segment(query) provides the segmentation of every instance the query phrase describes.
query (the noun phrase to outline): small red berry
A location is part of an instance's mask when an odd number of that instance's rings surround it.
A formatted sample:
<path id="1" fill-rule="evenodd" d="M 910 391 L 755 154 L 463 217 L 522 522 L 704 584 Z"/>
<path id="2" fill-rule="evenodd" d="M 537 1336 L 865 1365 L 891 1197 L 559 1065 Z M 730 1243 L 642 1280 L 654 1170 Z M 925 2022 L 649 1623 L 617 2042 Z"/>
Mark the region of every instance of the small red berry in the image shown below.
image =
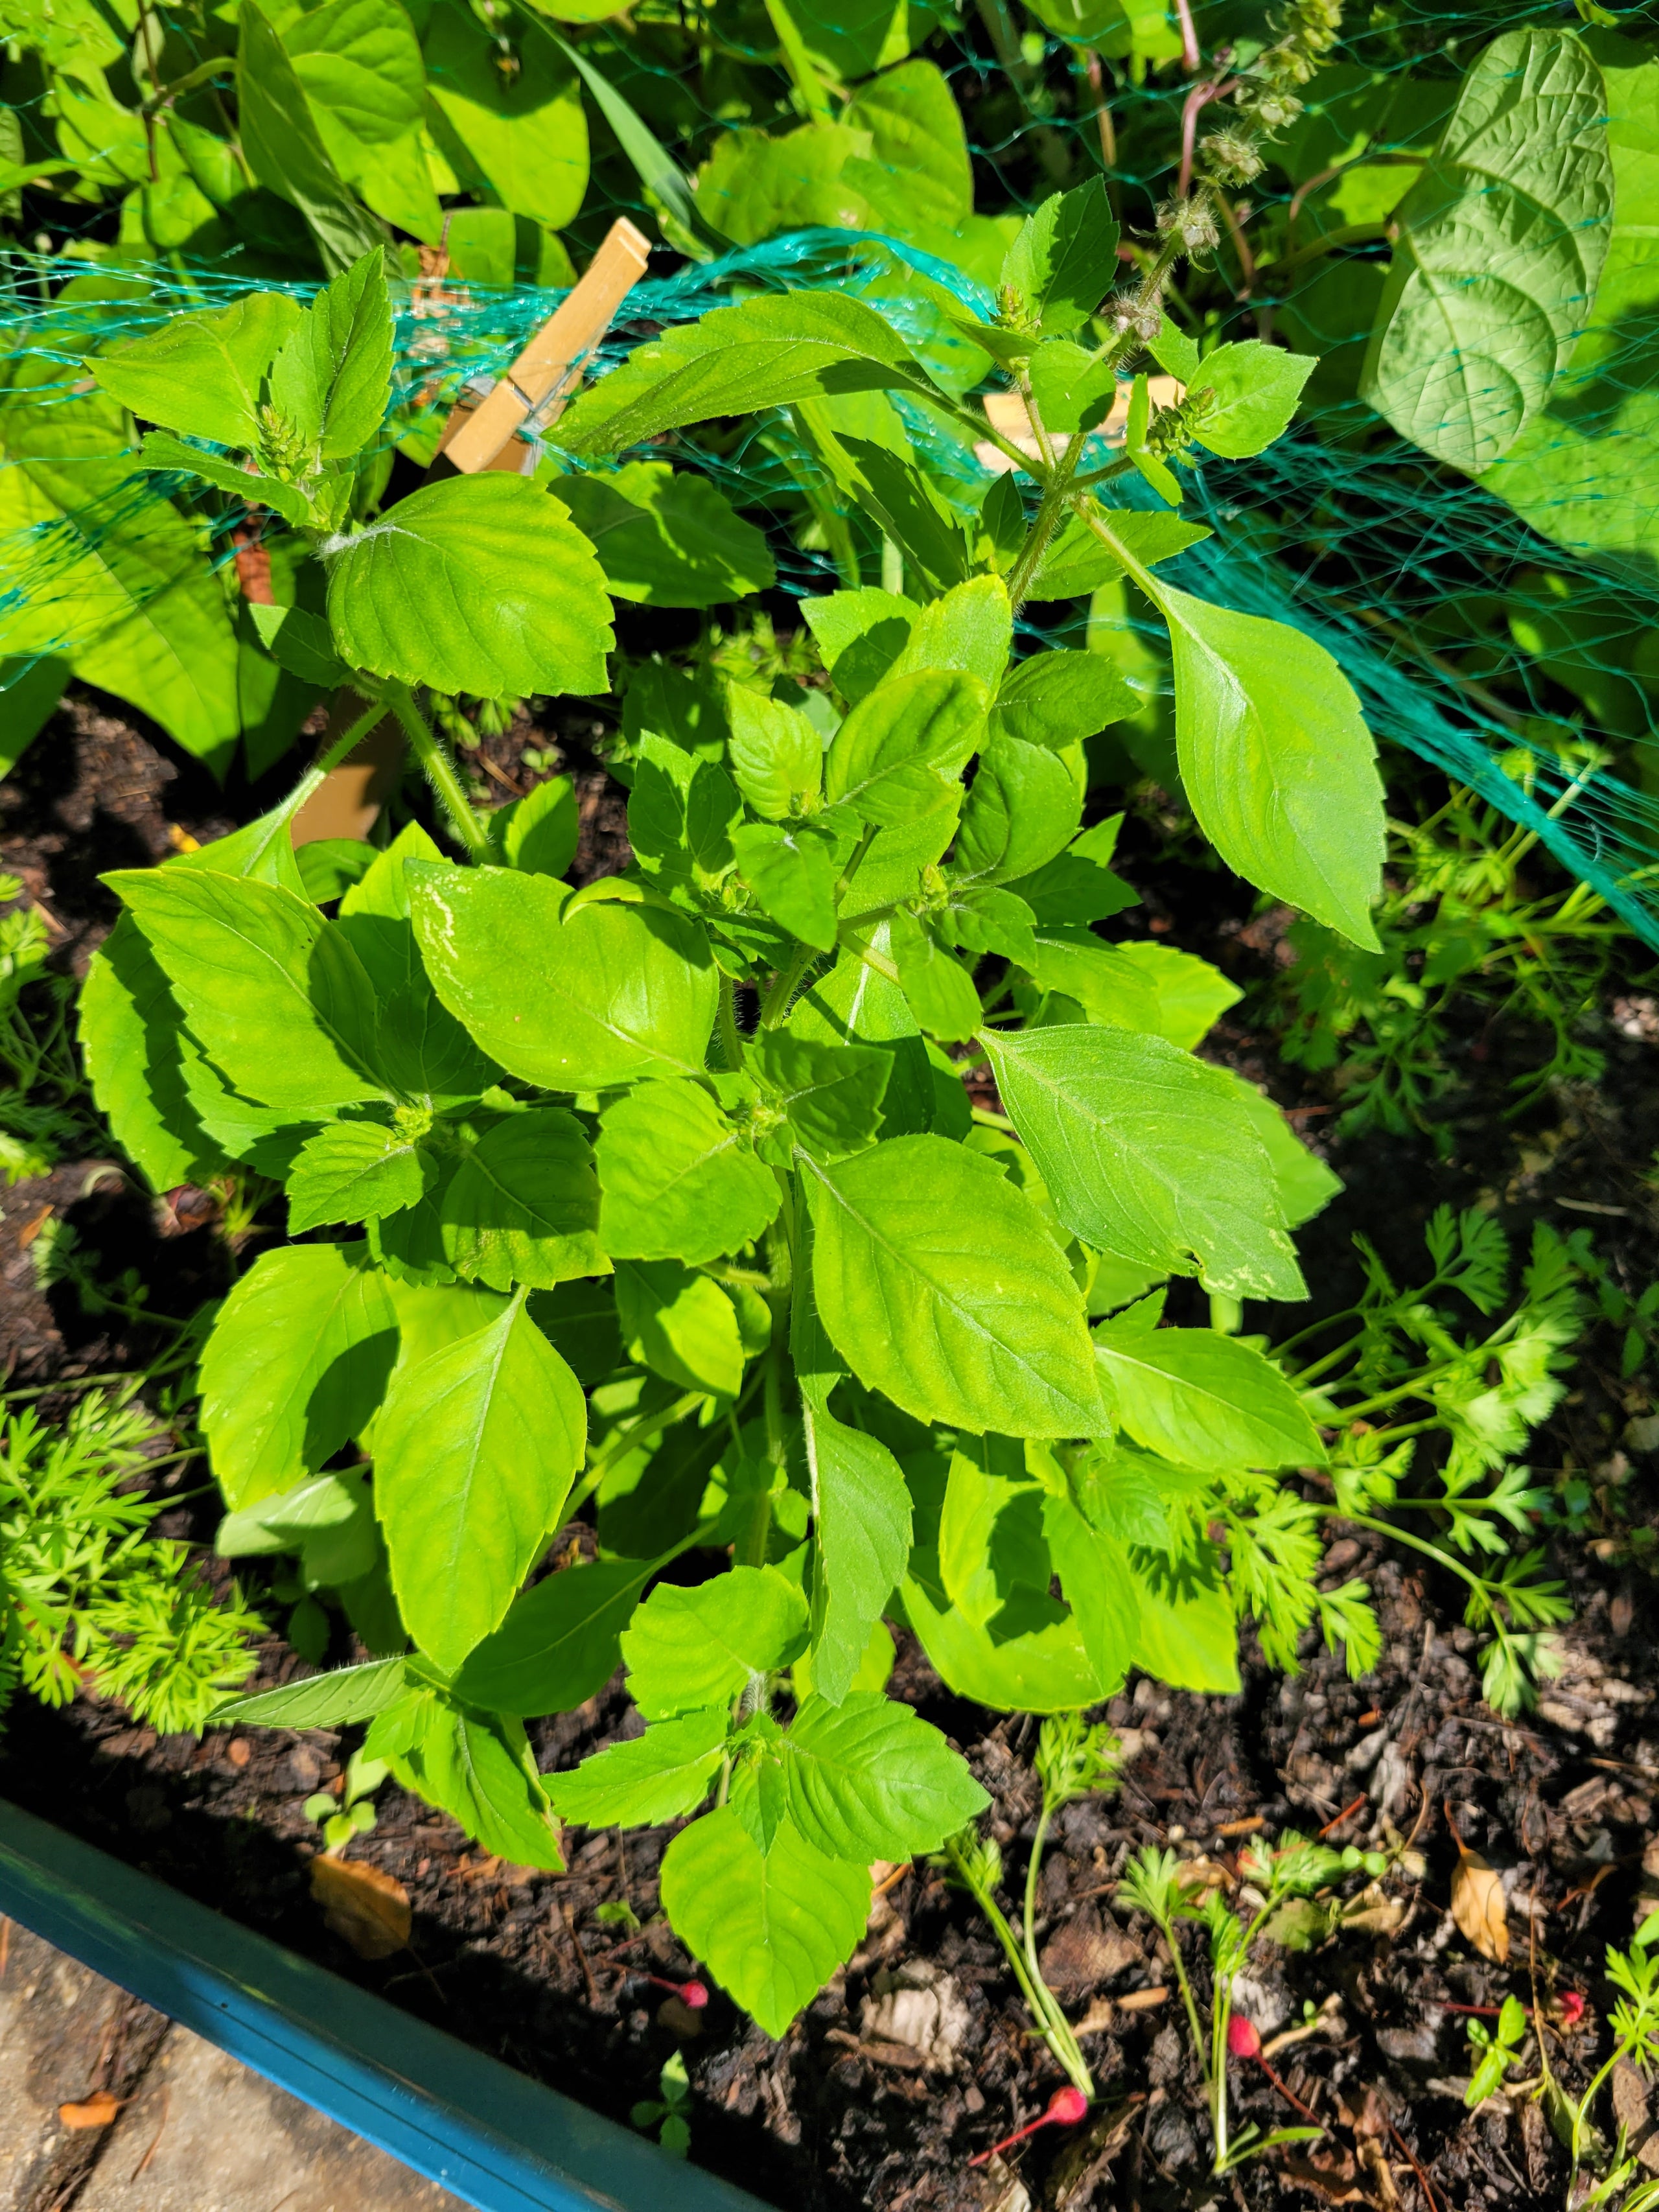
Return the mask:
<path id="1" fill-rule="evenodd" d="M 1261 2038 L 1254 2025 L 1242 2015 L 1235 2014 L 1228 2021 L 1227 2042 L 1229 2051 L 1233 2057 L 1243 2059 L 1257 2058 L 1261 2051 Z"/>

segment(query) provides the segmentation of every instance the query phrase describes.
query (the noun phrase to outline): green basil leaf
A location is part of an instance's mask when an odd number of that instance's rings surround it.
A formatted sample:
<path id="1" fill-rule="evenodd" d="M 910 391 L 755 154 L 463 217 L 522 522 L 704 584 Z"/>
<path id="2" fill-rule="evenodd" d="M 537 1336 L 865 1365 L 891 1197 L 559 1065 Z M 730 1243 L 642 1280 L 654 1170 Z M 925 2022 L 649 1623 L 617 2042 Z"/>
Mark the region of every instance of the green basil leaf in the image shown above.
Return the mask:
<path id="1" fill-rule="evenodd" d="M 1066 758 L 1049 747 L 1005 736 L 994 737 L 980 757 L 963 811 L 952 865 L 953 873 L 996 883 L 1018 879 L 1041 869 L 1066 848 L 1080 822 L 1084 798 Z"/>
<path id="2" fill-rule="evenodd" d="M 506 865 L 520 870 L 562 878 L 574 857 L 580 836 L 580 815 L 574 783 L 568 775 L 556 775 L 533 787 L 525 797 L 495 811 L 489 819 L 492 841 Z"/>
<path id="3" fill-rule="evenodd" d="M 1037 957 L 1031 908 L 1017 895 L 986 884 L 971 884 L 968 887 L 953 886 L 950 905 L 933 917 L 935 926 L 950 942 L 976 953 L 994 952 L 1028 969 Z"/>
<path id="4" fill-rule="evenodd" d="M 1206 1287 L 1237 1295 L 1297 1299 L 1307 1296 L 1292 1245 L 1283 1225 L 1270 1164 L 1225 1075 L 1158 1038 L 1104 1027 L 1063 1025 L 1018 1033 L 981 1032 L 1005 1108 L 1038 1165 L 1060 1220 L 1087 1244 L 1162 1273 L 1197 1273 Z"/>
<path id="5" fill-rule="evenodd" d="M 772 1673 L 787 1666 L 805 1645 L 808 1606 L 798 1585 L 775 1567 L 737 1566 L 694 1588 L 659 1583 L 637 1610 L 621 1639 L 631 1697 L 647 1719 L 658 1720 L 708 1706 L 727 1705 L 754 1674 Z"/>
<path id="6" fill-rule="evenodd" d="M 1344 1188 L 1342 1180 L 1296 1133 L 1277 1105 L 1255 1085 L 1234 1074 L 1238 1098 L 1267 1154 L 1288 1228 L 1297 1229 L 1321 1212 Z"/>
<path id="7" fill-rule="evenodd" d="M 1293 354 L 1255 339 L 1221 344 L 1204 358 L 1195 376 L 1188 381 L 1188 401 L 1209 395 L 1192 428 L 1195 441 L 1211 452 L 1227 458 L 1247 458 L 1260 453 L 1283 434 L 1294 415 L 1303 387 L 1316 364 L 1315 356 Z"/>
<path id="8" fill-rule="evenodd" d="M 741 1387 L 745 1352 L 732 1299 L 709 1277 L 694 1274 L 674 1261 L 642 1262 L 623 1260 L 615 1267 L 617 1316 L 629 1356 L 684 1389 L 735 1398 Z"/>
<path id="9" fill-rule="evenodd" d="M 605 1273 L 605 1259 L 599 1237 L 599 1192 L 590 1146 L 580 1122 L 561 1109 L 536 1109 L 507 1116 L 487 1130 L 466 1153 L 442 1194 L 439 1207 L 444 1256 L 458 1274 L 504 1291 L 520 1283 L 547 1290 L 567 1279 Z"/>
<path id="10" fill-rule="evenodd" d="M 1091 1024 L 1139 1031 L 1159 1031 L 1159 1006 L 1156 985 L 1143 968 L 1129 957 L 1125 945 L 1107 944 L 1084 929 L 1066 931 L 1052 926 L 1035 934 L 1028 971 L 1039 989 L 1075 1000 Z"/>
<path id="11" fill-rule="evenodd" d="M 1087 595 L 1129 573 L 1115 552 L 1080 516 L 1073 516 L 1049 543 L 1027 595 L 1031 601 L 1039 603 Z M 1152 567 L 1213 535 L 1211 531 L 1174 514 L 1099 508 L 1114 539 L 1145 566 Z"/>
<path id="12" fill-rule="evenodd" d="M 833 850 L 821 835 L 804 826 L 793 828 L 766 823 L 741 824 L 732 831 L 731 841 L 740 875 L 764 911 L 804 943 L 826 952 L 835 947 L 837 925 L 835 894 L 837 875 Z"/>
<path id="13" fill-rule="evenodd" d="M 1146 1553 L 1138 1558 L 1140 1619 L 1134 1662 L 1156 1680 L 1177 1687 L 1210 1694 L 1237 1694 L 1242 1682 L 1237 1661 L 1238 1628 L 1232 1601 L 1207 1546 L 1208 1558 L 1183 1560 L 1177 1569 Z"/>
<path id="14" fill-rule="evenodd" d="M 299 526 L 312 520 L 311 503 L 303 492 L 288 483 L 263 475 L 248 473 L 234 459 L 212 453 L 165 434 L 149 432 L 140 442 L 140 466 L 191 475 L 245 501 L 270 507 L 289 523 Z M 260 613 L 276 617 L 291 610 L 261 607 Z M 338 681 L 331 677 L 319 680 Z"/>
<path id="15" fill-rule="evenodd" d="M 890 827 L 953 804 L 958 776 L 983 736 L 988 695 L 981 679 L 958 672 L 923 671 L 890 678 L 852 708 L 837 733 L 826 762 L 826 795 L 831 803 L 843 803 L 866 822 Z"/>
<path id="16" fill-rule="evenodd" d="M 1167 1328 L 1141 1330 L 1104 1321 L 1095 1330 L 1098 1353 L 1114 1384 L 1123 1427 L 1146 1448 L 1179 1465 L 1219 1474 L 1289 1466 L 1320 1467 L 1325 1461 L 1324 1447 L 1291 1382 L 1262 1354 L 1237 1340 L 1211 1330 Z"/>
<path id="17" fill-rule="evenodd" d="M 662 1905 L 679 1939 L 770 2036 L 779 2037 L 857 1947 L 868 1920 L 871 1887 L 868 1869 L 830 1859 L 807 1844 L 787 1819 L 779 1825 L 770 1850 L 763 1854 L 732 1806 L 706 1814 L 673 1838 L 661 1863 Z"/>
<path id="18" fill-rule="evenodd" d="M 1553 379 L 1568 365 L 1596 290 L 1613 223 L 1614 175 L 1607 137 L 1607 94 L 1598 67 L 1582 40 L 1557 27 L 1510 30 L 1492 41 L 1471 68 L 1438 149 L 1393 217 L 1397 244 L 1362 376 L 1361 395 L 1405 436 L 1450 465 L 1478 474 L 1504 453 L 1547 399 Z"/>
<path id="19" fill-rule="evenodd" d="M 736 601 L 772 586 L 776 575 L 763 532 L 738 518 L 727 501 L 706 477 L 689 471 L 675 471 L 666 462 L 631 463 L 610 477 L 568 476 L 559 481 L 558 496 L 585 537 L 593 544 L 610 591 L 618 598 L 653 606 L 702 609 Z"/>
<path id="20" fill-rule="evenodd" d="M 1110 413 L 1117 394 L 1117 376 L 1115 366 L 1067 339 L 1048 338 L 1030 356 L 1028 373 L 1039 419 L 1047 432 L 1070 434 L 1096 428 Z"/>
<path id="21" fill-rule="evenodd" d="M 991 1162 L 939 1137 L 899 1137 L 830 1167 L 798 1153 L 814 1230 L 813 1290 L 827 1334 L 855 1376 L 920 1420 L 1040 1437 L 1102 1433 L 1108 1423 L 1093 1371 L 1080 1294 L 1038 1213 Z"/>
<path id="22" fill-rule="evenodd" d="M 955 586 L 922 608 L 891 671 L 894 678 L 925 672 L 955 672 L 976 678 L 994 694 L 1003 678 L 1012 642 L 1012 617 L 1006 586 L 999 576 L 977 576 Z"/>
<path id="23" fill-rule="evenodd" d="M 856 702 L 873 689 L 890 671 L 908 641 L 921 611 L 910 599 L 872 587 L 862 587 L 801 600 L 801 611 L 836 688 L 849 702 Z"/>
<path id="24" fill-rule="evenodd" d="M 1112 215 L 1103 179 L 1097 176 L 1073 191 L 1050 195 L 1024 222 L 1004 258 L 1000 284 L 1012 291 L 1024 321 L 1047 335 L 1069 335 L 1092 316 L 1116 281 L 1118 226 Z"/>
<path id="25" fill-rule="evenodd" d="M 325 621 L 297 606 L 270 606 L 249 602 L 249 617 L 262 642 L 280 667 L 305 682 L 322 688 L 337 687 L 348 680 L 350 672 L 334 650 L 331 632 Z M 156 441 L 146 440 L 147 447 Z"/>
<path id="26" fill-rule="evenodd" d="M 998 1710 L 1045 1713 L 1083 1709 L 1111 1694 L 1093 1670 L 1073 1613 L 1043 1591 L 1021 1589 L 1014 1592 L 991 1626 L 976 1625 L 951 1602 L 939 1579 L 937 1557 L 923 1550 L 914 1553 L 910 1572 L 901 1589 L 904 1611 L 933 1668 L 954 1692 Z"/>
<path id="27" fill-rule="evenodd" d="M 643 1082 L 605 1112 L 597 1148 L 598 1173 L 603 1195 L 599 1218 L 599 1242 L 612 1256 L 651 1260 L 678 1260 L 694 1267 L 754 1241 L 775 1218 L 782 1200 L 777 1179 L 702 1085 L 687 1080 Z"/>
<path id="28" fill-rule="evenodd" d="M 259 441 L 259 408 L 264 377 L 285 340 L 305 311 L 284 293 L 255 293 L 224 309 L 173 317 L 145 336 L 85 364 L 100 386 L 141 419 L 238 450 L 253 450 Z"/>
<path id="29" fill-rule="evenodd" d="M 405 1662 L 398 1656 L 338 1668 L 235 1698 L 217 1708 L 210 1717 L 213 1725 L 253 1725 L 294 1729 L 337 1729 L 373 1718 L 405 1696 L 409 1685 Z"/>
<path id="30" fill-rule="evenodd" d="M 890 1136 L 922 1131 L 933 1126 L 933 1085 L 925 1045 L 900 988 L 849 951 L 844 951 L 830 974 L 811 986 L 792 1011 L 787 1025 L 790 1033 L 809 1042 L 833 1045 L 843 1042 L 880 1049 L 890 1069 L 882 1101 L 884 1133 Z M 869 949 L 884 955 L 889 951 L 890 927 L 884 921 L 869 933 Z"/>
<path id="31" fill-rule="evenodd" d="M 730 757 L 738 787 L 750 806 L 770 821 L 781 821 L 797 810 L 799 801 L 816 796 L 822 785 L 823 747 L 817 731 L 800 710 L 734 683 L 727 688 L 726 702 L 731 729 Z"/>
<path id="32" fill-rule="evenodd" d="M 1136 1582 L 1125 1550 L 1112 1534 L 1093 1527 L 1068 1499 L 1049 1495 L 1042 1500 L 1042 1523 L 1048 1547 L 1088 1659 L 1106 1695 L 1121 1686 L 1137 1653 L 1140 1613 Z"/>
<path id="33" fill-rule="evenodd" d="M 494 1323 L 396 1374 L 376 1427 L 375 1492 L 400 1611 L 415 1642 L 442 1667 L 453 1669 L 500 1624 L 530 1568 L 553 1530 L 583 1455 L 587 1413 L 580 1386 L 525 1310 L 522 1292 Z"/>
<path id="34" fill-rule="evenodd" d="M 700 1806 L 721 1762 L 730 1721 L 724 1705 L 653 1722 L 639 1738 L 619 1742 L 585 1759 L 577 1768 L 550 1778 L 553 1801 L 562 1819 L 590 1827 L 656 1826 L 683 1817 Z"/>
<path id="35" fill-rule="evenodd" d="M 888 941 L 907 1004 L 923 1032 L 945 1042 L 964 1042 L 974 1035 L 982 1018 L 979 994 L 969 971 L 945 948 L 936 935 L 908 911 L 902 910 L 891 918 Z"/>
<path id="36" fill-rule="evenodd" d="M 158 1194 L 201 1178 L 221 1163 L 219 1148 L 199 1121 L 185 1085 L 176 1003 L 170 995 L 167 978 L 132 915 L 124 913 L 90 963 L 77 1008 L 77 1036 L 93 1097 L 121 1149 Z"/>
<path id="37" fill-rule="evenodd" d="M 323 1224 L 367 1222 L 418 1203 L 431 1177 L 432 1166 L 412 1142 L 380 1122 L 337 1122 L 319 1131 L 301 1147 L 289 1181 L 289 1234 L 294 1237 Z"/>
<path id="38" fill-rule="evenodd" d="M 489 868 L 438 869 L 410 864 L 411 913 L 426 967 L 440 998 L 485 1051 L 513 1074 L 549 1088 L 579 1091 L 606 1089 L 650 1071 L 702 1073 L 717 1009 L 719 979 L 699 924 L 672 911 L 618 901 L 590 902 L 565 920 L 568 889 L 548 878 Z"/>
<path id="39" fill-rule="evenodd" d="M 1111 661 L 1094 652 L 1056 649 L 1032 654 L 1007 672 L 995 697 L 990 723 L 993 741 L 1000 737 L 1059 750 L 1096 735 L 1113 723 L 1139 712 L 1142 702 Z"/>
<path id="40" fill-rule="evenodd" d="M 868 515 L 884 537 L 898 547 L 909 570 L 941 592 L 963 582 L 969 571 L 969 550 L 957 517 L 909 453 L 896 453 L 867 439 L 837 434 L 831 426 L 830 404 L 808 400 L 796 410 L 817 456 L 848 505 Z"/>
<path id="41" fill-rule="evenodd" d="M 806 1841 L 831 1858 L 867 1863 L 879 1856 L 896 1861 L 939 1847 L 944 1839 L 987 1808 L 990 1802 L 959 1753 L 908 1707 L 877 1692 L 850 1692 L 837 1707 L 817 1694 L 807 1697 L 784 1741 L 789 1815 Z"/>
<path id="42" fill-rule="evenodd" d="M 1195 1048 L 1222 1013 L 1240 1000 L 1243 993 L 1210 963 L 1168 945 L 1151 941 L 1134 941 L 1115 947 L 1118 956 L 1140 972 L 1155 994 L 1155 1011 L 1149 1020 L 1130 1025 L 1146 1027 L 1183 1049 Z"/>
<path id="43" fill-rule="evenodd" d="M 812 1042 L 781 1028 L 758 1030 L 748 1050 L 748 1066 L 767 1090 L 770 1102 L 786 1115 L 790 1129 L 810 1152 L 829 1158 L 861 1149 L 874 1139 L 883 1121 L 882 1104 L 893 1065 L 888 1055 L 873 1047 Z"/>
<path id="44" fill-rule="evenodd" d="M 497 471 L 427 483 L 379 521 L 325 544 L 329 620 L 340 653 L 358 668 L 449 693 L 599 692 L 606 688 L 605 657 L 612 642 L 608 594 L 594 554 L 559 501 L 532 480 Z"/>
<path id="45" fill-rule="evenodd" d="M 439 1708 L 404 1759 L 393 1764 L 408 1769 L 403 1778 L 434 1805 L 451 1814 L 484 1850 L 512 1863 L 561 1872 L 564 1864 L 549 1801 L 520 1724 L 515 1720 L 452 1708 Z"/>
<path id="46" fill-rule="evenodd" d="M 620 1637 L 635 1610 L 642 1588 L 663 1561 L 628 1559 L 565 1568 L 546 1577 L 514 1600 L 501 1626 L 474 1647 L 453 1679 L 454 1694 L 466 1704 L 523 1718 L 573 1711 L 603 1687 L 620 1663 Z"/>
<path id="47" fill-rule="evenodd" d="M 287 1490 L 322 1469 L 332 1455 L 365 1427 L 382 1399 L 397 1351 L 397 1315 L 383 1279 L 364 1262 L 364 1246 L 288 1246 L 263 1255 L 234 1286 L 219 1310 L 203 1358 L 201 1423 L 216 1479 L 233 1510 Z"/>
<path id="48" fill-rule="evenodd" d="M 305 452 L 323 463 L 352 456 L 378 434 L 390 398 L 392 325 L 383 252 L 376 246 L 337 277 L 314 300 L 270 365 L 270 402 L 294 432 Z"/>
<path id="49" fill-rule="evenodd" d="M 837 392 L 899 389 L 926 398 L 935 390 L 893 328 L 870 307 L 843 295 L 801 292 L 753 298 L 666 331 L 660 339 L 635 348 L 623 364 L 578 398 L 560 422 L 559 444 L 579 457 L 617 451 L 676 427 Z"/>
<path id="50" fill-rule="evenodd" d="M 902 1469 L 888 1448 L 866 1432 L 846 1426 L 813 1401 L 803 1381 L 803 1419 L 816 1533 L 811 1607 L 811 1673 L 814 1687 L 831 1707 L 840 1705 L 853 1687 L 875 1627 L 907 1568 L 911 1540 L 912 1505 Z"/>

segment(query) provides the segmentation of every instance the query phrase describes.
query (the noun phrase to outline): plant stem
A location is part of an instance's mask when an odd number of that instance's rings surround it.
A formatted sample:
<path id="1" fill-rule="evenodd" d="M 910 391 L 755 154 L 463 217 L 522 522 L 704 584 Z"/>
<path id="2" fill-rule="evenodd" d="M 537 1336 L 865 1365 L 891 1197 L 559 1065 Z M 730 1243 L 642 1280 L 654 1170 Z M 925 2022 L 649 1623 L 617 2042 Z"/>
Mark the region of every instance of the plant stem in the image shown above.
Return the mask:
<path id="1" fill-rule="evenodd" d="M 744 1067 L 744 1049 L 735 1016 L 735 982 L 730 975 L 722 971 L 720 979 L 719 1015 L 722 1043 L 729 1068 L 735 1073 Z"/>
<path id="2" fill-rule="evenodd" d="M 474 811 L 445 748 L 420 714 L 408 686 L 396 680 L 386 684 L 385 699 L 402 725 L 426 776 L 450 821 L 453 832 L 474 862 L 485 859 L 489 849 L 488 835 Z"/>
<path id="3" fill-rule="evenodd" d="M 785 966 L 778 970 L 769 988 L 761 1012 L 760 1025 L 767 1030 L 777 1027 L 787 1016 L 795 989 L 808 969 L 819 956 L 816 949 L 809 945 L 799 945 Z"/>

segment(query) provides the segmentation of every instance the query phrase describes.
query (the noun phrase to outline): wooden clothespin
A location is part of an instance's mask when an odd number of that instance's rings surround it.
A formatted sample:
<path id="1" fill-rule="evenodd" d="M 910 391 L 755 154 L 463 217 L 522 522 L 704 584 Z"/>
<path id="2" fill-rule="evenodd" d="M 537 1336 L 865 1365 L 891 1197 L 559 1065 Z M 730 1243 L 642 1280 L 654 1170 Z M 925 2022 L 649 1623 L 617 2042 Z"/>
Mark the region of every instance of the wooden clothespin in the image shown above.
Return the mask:
<path id="1" fill-rule="evenodd" d="M 487 396 L 479 398 L 465 391 L 452 409 L 427 479 L 489 471 L 529 473 L 535 468 L 538 434 L 562 414 L 624 297 L 647 268 L 650 242 L 625 217 L 614 222 L 591 264 L 551 318 L 536 332 Z M 388 716 L 330 774 L 295 817 L 292 832 L 295 847 L 325 839 L 366 837 L 398 780 L 405 741 L 394 717 Z M 323 744 L 348 728 L 367 704 L 354 691 L 342 690 L 333 702 Z"/>

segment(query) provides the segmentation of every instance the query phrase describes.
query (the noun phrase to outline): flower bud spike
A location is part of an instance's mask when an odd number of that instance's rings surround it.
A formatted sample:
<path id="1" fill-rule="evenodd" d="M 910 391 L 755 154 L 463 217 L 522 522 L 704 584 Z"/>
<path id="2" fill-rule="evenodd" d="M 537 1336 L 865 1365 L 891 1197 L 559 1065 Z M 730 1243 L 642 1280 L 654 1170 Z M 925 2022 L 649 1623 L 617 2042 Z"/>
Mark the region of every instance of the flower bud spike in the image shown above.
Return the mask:
<path id="1" fill-rule="evenodd" d="M 1043 2113 L 990 2148 L 967 2161 L 970 2168 L 981 2167 L 1013 2145 L 1046 2125 L 1075 2126 L 1087 2115 L 1088 2100 L 1079 2087 L 1069 2086 L 1055 2092 Z"/>

